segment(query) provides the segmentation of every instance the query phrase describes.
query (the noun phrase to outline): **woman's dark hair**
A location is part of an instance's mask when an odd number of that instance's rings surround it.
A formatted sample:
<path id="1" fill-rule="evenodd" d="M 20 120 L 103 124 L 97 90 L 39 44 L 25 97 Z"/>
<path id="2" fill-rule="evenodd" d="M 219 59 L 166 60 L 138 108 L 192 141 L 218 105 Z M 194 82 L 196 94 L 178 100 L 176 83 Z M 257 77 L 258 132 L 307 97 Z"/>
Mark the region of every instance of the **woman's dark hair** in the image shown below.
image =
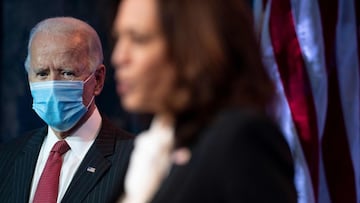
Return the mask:
<path id="1" fill-rule="evenodd" d="M 259 47 L 253 30 L 252 17 L 247 5 L 241 0 L 157 0 L 160 25 L 166 41 L 170 60 L 175 64 L 176 72 L 175 91 L 169 97 L 167 101 L 167 107 L 170 113 L 176 117 L 176 146 L 180 147 L 189 144 L 197 138 L 200 129 L 209 122 L 220 109 L 233 106 L 250 108 L 261 113 L 265 113 L 274 96 L 274 87 L 263 65 Z"/>

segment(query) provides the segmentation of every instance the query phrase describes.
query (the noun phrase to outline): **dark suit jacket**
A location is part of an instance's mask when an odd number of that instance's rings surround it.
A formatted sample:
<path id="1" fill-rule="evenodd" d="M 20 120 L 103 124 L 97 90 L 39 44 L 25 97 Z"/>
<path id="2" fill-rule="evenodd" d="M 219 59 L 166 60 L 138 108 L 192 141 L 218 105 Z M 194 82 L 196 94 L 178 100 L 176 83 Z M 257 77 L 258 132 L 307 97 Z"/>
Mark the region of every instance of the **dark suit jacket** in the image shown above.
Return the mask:
<path id="1" fill-rule="evenodd" d="M 133 136 L 128 133 L 113 126 L 107 119 L 103 118 L 101 130 L 95 141 L 84 158 L 73 178 L 61 202 L 86 202 L 101 203 L 116 202 L 118 197 L 123 191 L 124 175 L 127 169 L 130 154 L 133 147 Z M 44 138 L 47 134 L 47 127 L 45 127 L 34 131 L 10 144 L 7 144 L 0 149 L 0 202 L 23 203 L 28 202 L 33 173 L 36 165 L 38 155 Z M 87 167 L 92 167 L 97 170 L 93 173 L 87 171 Z"/>
<path id="2" fill-rule="evenodd" d="M 171 170 L 169 175 L 165 180 L 152 201 L 156 203 L 208 203 L 212 202 L 216 203 L 233 202 L 256 203 L 264 202 L 285 203 L 297 202 L 297 197 L 295 187 L 293 181 L 294 176 L 292 159 L 290 151 L 287 144 L 279 130 L 274 124 L 267 119 L 255 115 L 238 109 L 231 109 L 231 110 L 220 113 L 210 125 L 204 129 L 198 141 L 190 148 L 192 155 L 190 160 L 185 166 L 174 165 Z"/>

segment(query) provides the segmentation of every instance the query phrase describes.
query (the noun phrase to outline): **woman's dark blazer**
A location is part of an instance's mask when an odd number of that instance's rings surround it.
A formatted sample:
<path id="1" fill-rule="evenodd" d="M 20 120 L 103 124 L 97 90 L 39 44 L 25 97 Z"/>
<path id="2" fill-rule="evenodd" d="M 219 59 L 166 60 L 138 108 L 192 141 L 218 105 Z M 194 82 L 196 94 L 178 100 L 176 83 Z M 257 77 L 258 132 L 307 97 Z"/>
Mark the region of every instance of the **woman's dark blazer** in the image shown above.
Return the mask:
<path id="1" fill-rule="evenodd" d="M 283 136 L 276 125 L 268 119 L 249 112 L 238 109 L 232 109 L 221 112 L 209 126 L 204 129 L 198 141 L 190 148 L 192 156 L 188 163 L 184 165 L 173 165 L 169 175 L 165 180 L 152 201 L 158 203 L 203 203 L 214 202 L 218 203 L 227 202 L 248 202 L 253 203 L 263 202 L 286 203 L 298 202 L 295 187 L 293 182 L 294 176 L 294 172 L 292 158 L 289 148 Z"/>

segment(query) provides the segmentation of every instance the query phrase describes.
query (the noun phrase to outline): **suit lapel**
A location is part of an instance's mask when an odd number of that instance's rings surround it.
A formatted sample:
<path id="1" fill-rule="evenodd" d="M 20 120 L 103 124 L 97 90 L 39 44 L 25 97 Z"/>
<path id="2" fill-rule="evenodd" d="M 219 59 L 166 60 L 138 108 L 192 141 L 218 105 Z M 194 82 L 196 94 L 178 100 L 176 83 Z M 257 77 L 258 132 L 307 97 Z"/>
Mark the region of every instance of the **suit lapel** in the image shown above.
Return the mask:
<path id="1" fill-rule="evenodd" d="M 111 166 L 111 162 L 105 157 L 112 155 L 115 143 L 116 143 L 115 136 L 108 127 L 107 123 L 103 119 L 103 124 L 98 136 L 89 151 L 80 165 L 71 182 L 61 202 L 81 202 L 95 186 L 108 170 Z"/>
<path id="2" fill-rule="evenodd" d="M 43 128 L 28 139 L 28 141 L 25 145 L 24 149 L 20 152 L 19 157 L 15 160 L 14 167 L 14 180 L 13 185 L 14 187 L 12 192 L 14 196 L 17 201 L 15 202 L 28 202 L 31 187 L 32 179 L 36 164 L 38 155 L 41 148 L 44 137 L 47 135 L 47 128 Z"/>

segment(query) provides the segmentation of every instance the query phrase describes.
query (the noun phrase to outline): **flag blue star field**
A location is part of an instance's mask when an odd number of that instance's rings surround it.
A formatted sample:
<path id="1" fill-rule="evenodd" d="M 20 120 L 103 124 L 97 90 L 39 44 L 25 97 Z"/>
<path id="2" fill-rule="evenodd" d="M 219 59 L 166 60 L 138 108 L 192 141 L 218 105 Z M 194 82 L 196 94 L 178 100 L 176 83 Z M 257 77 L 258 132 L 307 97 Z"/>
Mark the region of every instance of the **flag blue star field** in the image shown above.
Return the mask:
<path id="1" fill-rule="evenodd" d="M 254 0 L 253 4 L 255 24 L 263 54 L 263 61 L 277 88 L 277 104 L 273 114 L 279 123 L 290 146 L 294 160 L 295 172 L 295 182 L 298 192 L 298 203 L 360 203 L 360 95 L 359 42 L 360 0 Z"/>

